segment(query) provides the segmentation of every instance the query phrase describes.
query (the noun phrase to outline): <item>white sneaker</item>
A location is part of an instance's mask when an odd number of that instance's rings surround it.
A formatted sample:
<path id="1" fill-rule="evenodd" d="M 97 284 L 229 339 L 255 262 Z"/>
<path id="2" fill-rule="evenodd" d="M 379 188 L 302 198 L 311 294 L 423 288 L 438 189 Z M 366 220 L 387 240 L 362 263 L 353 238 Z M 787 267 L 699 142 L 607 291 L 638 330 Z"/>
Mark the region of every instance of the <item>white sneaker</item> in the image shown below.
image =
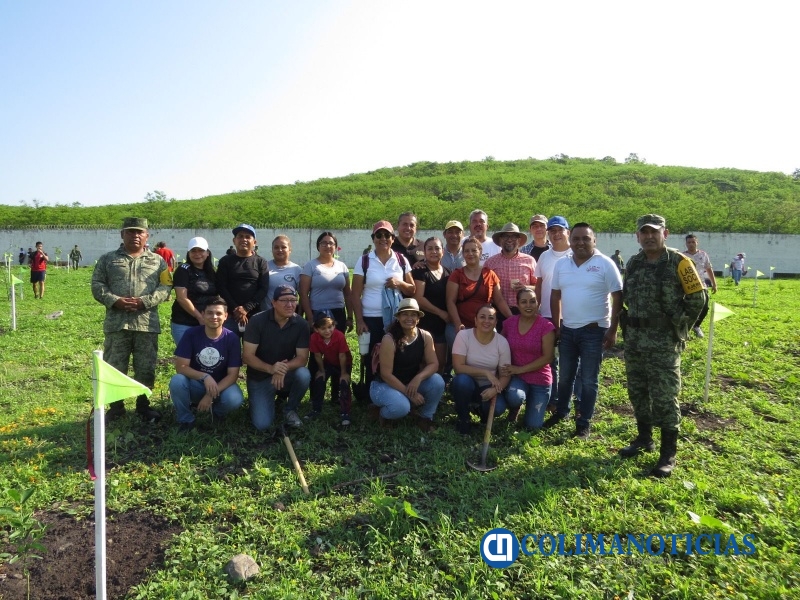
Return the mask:
<path id="1" fill-rule="evenodd" d="M 695 334 L 697 338 L 704 338 L 704 334 L 702 330 L 699 326 L 695 326 L 694 328 L 693 326 L 693 331 Z"/>
<path id="2" fill-rule="evenodd" d="M 299 428 L 303 425 L 302 421 L 298 415 L 295 411 L 290 411 L 286 413 L 284 419 L 285 423 L 290 426 L 295 428 Z"/>

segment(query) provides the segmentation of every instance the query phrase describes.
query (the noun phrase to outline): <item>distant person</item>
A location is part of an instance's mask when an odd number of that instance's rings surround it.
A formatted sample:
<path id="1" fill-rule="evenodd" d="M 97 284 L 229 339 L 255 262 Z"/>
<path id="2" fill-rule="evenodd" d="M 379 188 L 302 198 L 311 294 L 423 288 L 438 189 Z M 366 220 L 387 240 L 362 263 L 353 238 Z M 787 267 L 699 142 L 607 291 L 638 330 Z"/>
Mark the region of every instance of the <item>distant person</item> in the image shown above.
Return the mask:
<path id="1" fill-rule="evenodd" d="M 34 252 L 33 248 L 29 247 L 27 251 L 27 259 L 29 263 L 31 259 L 34 253 Z"/>
<path id="2" fill-rule="evenodd" d="M 323 311 L 335 321 L 337 329 L 344 334 L 348 331 L 352 331 L 354 326 L 353 311 L 351 302 L 350 271 L 345 263 L 335 258 L 335 252 L 338 244 L 337 239 L 331 231 L 325 231 L 318 236 L 316 243 L 318 256 L 310 260 L 303 265 L 299 279 L 300 300 L 304 314 L 311 326 L 315 320 L 314 316 Z"/>
<path id="3" fill-rule="evenodd" d="M 637 240 L 643 249 L 628 260 L 623 294 L 626 311 L 620 320 L 623 330 L 628 397 L 633 407 L 638 433 L 629 446 L 617 451 L 622 458 L 636 457 L 641 451 L 654 451 L 653 427 L 661 428 L 661 442 L 659 458 L 651 472 L 652 476 L 662 478 L 670 476 L 675 467 L 681 411 L 678 399 L 681 385 L 681 353 L 684 349 L 689 329 L 699 316 L 707 295 L 703 288 L 693 263 L 679 252 L 666 246 L 667 232 L 665 218 L 649 213 L 637 219 Z"/>
<path id="4" fill-rule="evenodd" d="M 443 249 L 441 264 L 451 272 L 465 265 L 462 249 L 464 227 L 459 220 L 449 220 L 445 226 L 443 233 L 445 243 Z"/>
<path id="5" fill-rule="evenodd" d="M 165 262 L 161 257 L 145 249 L 148 232 L 146 219 L 129 217 L 124 219 L 121 232 L 122 243 L 118 249 L 103 255 L 99 258 L 92 275 L 91 289 L 93 297 L 106 307 L 104 326 L 104 360 L 122 373 L 126 373 L 132 357 L 134 380 L 150 388 L 154 386 L 158 349 L 158 338 L 161 330 L 158 305 L 169 298 L 171 291 L 171 279 Z M 161 419 L 161 413 L 151 408 L 149 398 L 143 394 L 136 398 L 136 411 L 147 423 Z M 124 401 L 112 402 L 106 416 L 109 421 L 125 414 Z"/>
<path id="6" fill-rule="evenodd" d="M 262 310 L 268 309 L 269 267 L 267 260 L 255 254 L 256 234 L 254 227 L 243 223 L 232 229 L 236 254 L 223 256 L 218 262 L 216 276 L 217 289 L 228 305 L 229 314 L 225 327 L 242 335 L 249 319 Z"/>
<path id="7" fill-rule="evenodd" d="M 490 257 L 500 253 L 501 249 L 493 240 L 487 237 L 488 227 L 488 215 L 480 209 L 472 210 L 469 219 L 469 223 L 470 237 L 479 241 L 481 245 L 482 251 L 480 258 L 480 265 L 483 266 L 486 260 Z"/>
<path id="8" fill-rule="evenodd" d="M 46 269 L 49 258 L 47 254 L 43 251 L 43 242 L 37 241 L 35 245 L 35 249 L 30 256 L 30 281 L 32 285 L 34 293 L 34 297 L 39 299 L 43 298 L 45 287 Z"/>
<path id="9" fill-rule="evenodd" d="M 531 255 L 537 262 L 543 252 L 550 248 L 552 244 L 548 241 L 547 232 L 547 224 L 548 220 L 546 216 L 542 214 L 538 214 L 531 217 L 529 227 L 532 238 L 531 242 L 521 247 L 520 252 Z"/>
<path id="10" fill-rule="evenodd" d="M 264 431 L 272 425 L 275 415 L 275 398 L 278 393 L 289 395 L 284 409 L 284 422 L 291 427 L 302 427 L 302 422 L 298 415 L 300 401 L 309 389 L 311 379 L 310 370 L 306 367 L 309 357 L 310 329 L 305 319 L 296 314 L 297 294 L 293 287 L 279 286 L 273 294 L 272 307 L 255 315 L 249 320 L 244 334 L 243 361 L 247 367 L 247 386 L 251 419 L 254 426 L 258 431 Z"/>
<path id="11" fill-rule="evenodd" d="M 272 260 L 268 260 L 269 274 L 269 281 L 267 298 L 271 296 L 279 285 L 287 285 L 295 289 L 299 289 L 300 275 L 302 270 L 301 266 L 295 263 L 290 260 L 292 250 L 290 238 L 285 235 L 277 235 L 272 242 Z"/>
<path id="12" fill-rule="evenodd" d="M 18 258 L 19 262 L 19 265 L 23 265 L 28 254 L 27 254 L 23 248 L 24 247 L 20 247 L 20 250 Z"/>
<path id="13" fill-rule="evenodd" d="M 699 249 L 697 236 L 694 234 L 689 234 L 685 236 L 685 242 L 686 248 L 685 255 L 691 259 L 694 263 L 702 284 L 705 289 L 711 288 L 712 292 L 716 295 L 717 289 L 717 285 L 715 276 L 709 256 L 705 251 Z M 703 338 L 704 336 L 701 326 L 708 312 L 709 306 L 709 301 L 708 294 L 706 294 L 706 300 L 703 309 L 700 314 L 692 329 L 696 337 Z"/>
<path id="14" fill-rule="evenodd" d="M 165 241 L 159 241 L 156 245 L 154 252 L 162 257 L 167 265 L 169 273 L 174 271 L 175 265 L 175 256 L 173 251 L 167 247 Z"/>
<path id="15" fill-rule="evenodd" d="M 231 245 L 226 252 L 226 255 L 236 255 L 236 248 L 232 245 Z"/>
<path id="16" fill-rule="evenodd" d="M 71 264 L 71 268 L 74 270 L 78 269 L 80 261 L 82 260 L 82 254 L 80 250 L 78 245 L 76 244 L 70 252 L 69 257 Z"/>
<path id="17" fill-rule="evenodd" d="M 195 237 L 188 241 L 186 259 L 175 271 L 173 277 L 173 283 L 176 299 L 172 304 L 171 313 L 171 334 L 176 345 L 179 343 L 184 333 L 189 329 L 203 324 L 203 315 L 206 304 L 209 300 L 217 296 L 216 277 L 212 257 L 207 240 L 202 237 Z M 225 313 L 227 319 L 228 310 L 225 306 Z"/>
<path id="18" fill-rule="evenodd" d="M 745 253 L 738 253 L 731 261 L 730 267 L 733 279 L 736 286 L 738 286 L 741 278 L 746 271 L 745 268 Z"/>
<path id="19" fill-rule="evenodd" d="M 416 264 L 425 259 L 425 253 L 423 247 L 423 243 L 415 237 L 418 225 L 418 220 L 416 215 L 412 212 L 405 212 L 398 217 L 397 236 L 392 245 L 392 249 L 405 255 L 412 267 Z"/>
<path id="20" fill-rule="evenodd" d="M 362 255 L 368 255 L 372 250 L 372 245 L 370 244 L 362 251 Z"/>
<path id="21" fill-rule="evenodd" d="M 625 263 L 624 259 L 621 255 L 621 250 L 617 249 L 612 257 L 611 257 L 614 262 L 619 270 L 620 274 L 624 275 L 625 271 Z"/>
<path id="22" fill-rule="evenodd" d="M 180 340 L 175 351 L 175 374 L 169 382 L 170 397 L 176 410 L 179 431 L 187 432 L 195 427 L 194 408 L 198 413 L 209 412 L 213 420 L 221 421 L 231 412 L 239 408 L 245 399 L 237 383 L 239 372 L 242 365 L 240 341 L 237 335 L 223 326 L 227 316 L 227 308 L 223 299 L 218 296 L 209 298 L 202 312 L 203 325 L 188 328 Z"/>

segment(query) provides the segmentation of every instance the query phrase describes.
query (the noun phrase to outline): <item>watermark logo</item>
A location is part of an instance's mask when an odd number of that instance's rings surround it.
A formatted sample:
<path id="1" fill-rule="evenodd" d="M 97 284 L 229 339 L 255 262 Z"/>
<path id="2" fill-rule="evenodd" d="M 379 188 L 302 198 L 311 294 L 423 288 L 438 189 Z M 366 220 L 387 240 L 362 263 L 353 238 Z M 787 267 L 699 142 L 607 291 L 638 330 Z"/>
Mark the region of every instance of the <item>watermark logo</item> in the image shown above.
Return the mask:
<path id="1" fill-rule="evenodd" d="M 510 530 L 502 528 L 496 528 L 487 532 L 483 537 L 480 544 L 480 551 L 483 561 L 489 566 L 495 568 L 506 568 L 512 565 L 516 560 L 519 554 L 519 543 L 517 538 Z"/>

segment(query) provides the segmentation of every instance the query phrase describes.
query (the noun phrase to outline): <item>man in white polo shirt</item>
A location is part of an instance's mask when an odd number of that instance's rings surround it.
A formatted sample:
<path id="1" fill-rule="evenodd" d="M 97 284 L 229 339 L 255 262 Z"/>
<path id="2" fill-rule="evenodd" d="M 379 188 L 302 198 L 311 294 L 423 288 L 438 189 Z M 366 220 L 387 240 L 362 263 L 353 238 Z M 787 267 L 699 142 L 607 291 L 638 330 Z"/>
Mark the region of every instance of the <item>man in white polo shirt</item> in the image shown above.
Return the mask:
<path id="1" fill-rule="evenodd" d="M 588 223 L 579 223 L 574 226 L 570 235 L 571 256 L 558 261 L 553 272 L 550 306 L 559 346 L 560 361 L 557 411 L 544 423 L 543 428 L 550 428 L 569 416 L 571 398 L 579 362 L 580 363 L 582 388 L 577 410 L 575 437 L 584 440 L 588 439 L 599 387 L 599 374 L 603 350 L 614 346 L 622 302 L 622 281 L 619 271 L 611 259 L 596 250 L 596 235 Z"/>

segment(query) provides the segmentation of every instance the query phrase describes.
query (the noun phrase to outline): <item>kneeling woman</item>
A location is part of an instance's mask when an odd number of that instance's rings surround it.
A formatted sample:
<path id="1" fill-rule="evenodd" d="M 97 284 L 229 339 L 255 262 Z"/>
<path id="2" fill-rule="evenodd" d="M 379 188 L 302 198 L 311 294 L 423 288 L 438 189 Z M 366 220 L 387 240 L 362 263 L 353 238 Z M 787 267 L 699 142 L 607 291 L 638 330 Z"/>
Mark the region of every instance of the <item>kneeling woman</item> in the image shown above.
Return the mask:
<path id="1" fill-rule="evenodd" d="M 495 331 L 497 320 L 495 307 L 486 304 L 477 311 L 474 328 L 459 331 L 453 344 L 452 355 L 453 368 L 456 374 L 451 385 L 451 390 L 456 407 L 458 417 L 457 428 L 460 433 L 467 435 L 470 431 L 470 407 L 477 404 L 480 408 L 482 419 L 487 418 L 492 399 L 496 399 L 494 414 L 496 417 L 506 410 L 507 403 L 502 393 L 510 380 L 510 375 L 501 374 L 501 366 L 511 364 L 511 355 L 508 341 Z M 510 397 L 509 402 L 511 418 L 515 419 L 522 402 L 518 397 Z"/>
<path id="2" fill-rule="evenodd" d="M 554 327 L 550 321 L 540 315 L 537 301 L 533 287 L 528 286 L 518 289 L 516 294 L 517 304 L 520 313 L 504 321 L 502 335 L 508 340 L 511 351 L 511 363 L 501 366 L 501 374 L 511 376 L 511 381 L 505 393 L 508 405 L 518 405 L 525 402 L 525 427 L 531 430 L 539 430 L 544 422 L 545 410 L 550 398 L 552 379 L 550 363 L 553 361 L 555 340 Z"/>
<path id="3" fill-rule="evenodd" d="M 389 420 L 399 419 L 407 415 L 413 409 L 418 427 L 424 431 L 430 430 L 434 416 L 445 387 L 444 379 L 437 372 L 439 367 L 431 334 L 417 327 L 419 320 L 424 315 L 414 298 L 406 298 L 401 301 L 395 316 L 382 340 L 380 350 L 380 369 L 370 387 L 370 399 L 379 408 L 382 419 Z"/>

